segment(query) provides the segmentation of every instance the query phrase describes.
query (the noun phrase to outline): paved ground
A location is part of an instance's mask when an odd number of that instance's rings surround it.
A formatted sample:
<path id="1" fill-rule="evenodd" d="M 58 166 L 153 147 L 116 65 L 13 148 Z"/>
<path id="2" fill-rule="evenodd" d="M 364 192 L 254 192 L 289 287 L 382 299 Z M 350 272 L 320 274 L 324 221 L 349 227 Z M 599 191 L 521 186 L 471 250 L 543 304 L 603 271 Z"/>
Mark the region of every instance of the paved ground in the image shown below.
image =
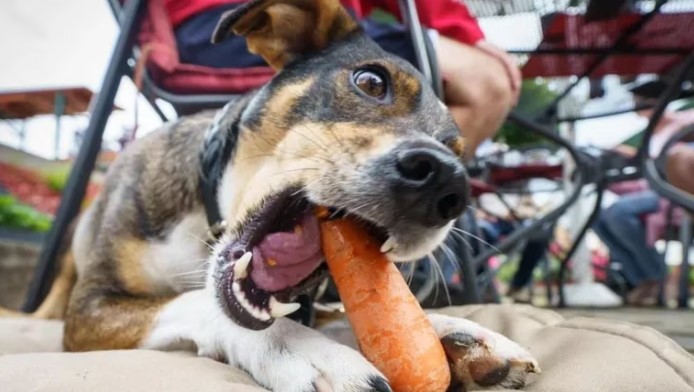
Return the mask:
<path id="1" fill-rule="evenodd" d="M 619 320 L 652 327 L 669 336 L 690 352 L 694 353 L 694 309 L 682 310 L 671 309 L 631 308 L 617 308 L 613 309 L 554 309 L 566 317 L 577 316 Z"/>

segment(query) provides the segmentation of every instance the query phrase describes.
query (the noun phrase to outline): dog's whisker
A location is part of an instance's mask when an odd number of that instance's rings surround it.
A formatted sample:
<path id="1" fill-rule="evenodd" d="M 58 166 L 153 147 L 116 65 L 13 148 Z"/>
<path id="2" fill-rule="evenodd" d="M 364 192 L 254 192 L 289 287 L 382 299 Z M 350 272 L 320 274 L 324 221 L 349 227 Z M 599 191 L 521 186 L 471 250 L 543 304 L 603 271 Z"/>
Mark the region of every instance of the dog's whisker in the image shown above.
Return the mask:
<path id="1" fill-rule="evenodd" d="M 172 274 L 169 276 L 176 277 L 184 278 L 200 276 L 206 274 L 208 271 L 208 269 L 201 269 L 199 270 L 182 272 L 180 273 Z"/>
<path id="2" fill-rule="evenodd" d="M 351 211 L 348 211 L 352 214 L 360 213 L 363 209 L 372 207 L 374 204 L 374 202 L 370 201 L 356 207 L 348 209 Z"/>
<path id="3" fill-rule="evenodd" d="M 447 255 L 449 263 L 452 265 L 458 275 L 461 276 L 463 272 L 462 271 L 459 264 L 455 261 L 456 259 L 455 255 L 451 248 L 446 244 L 442 242 L 441 247 L 442 251 Z M 450 297 L 449 299 L 449 305 L 453 305 L 450 302 Z"/>
<path id="4" fill-rule="evenodd" d="M 186 230 L 185 233 L 194 239 L 195 239 L 199 241 L 203 244 L 210 250 L 214 250 L 214 245 L 205 240 L 194 233 L 188 230 Z"/>
<path id="5" fill-rule="evenodd" d="M 198 276 L 202 276 L 208 273 L 208 269 L 203 269 L 205 270 L 200 270 L 184 272 L 182 273 L 172 274 L 171 276 L 175 278 L 181 278 Z"/>
<path id="6" fill-rule="evenodd" d="M 311 127 L 311 124 L 301 124 L 296 128 L 294 128 L 294 132 L 305 138 L 315 145 L 321 149 L 326 149 L 324 148 L 330 147 L 326 144 L 319 142 L 320 138 L 317 140 L 310 138 L 306 135 L 298 131 L 305 130 L 310 131 L 313 136 L 318 136 L 313 132 L 314 128 Z M 284 125 L 284 119 L 278 118 L 271 116 L 266 116 L 265 119 L 279 127 Z"/>
<path id="7" fill-rule="evenodd" d="M 203 289 L 205 286 L 204 282 L 200 283 L 192 284 L 189 285 L 187 284 L 183 284 L 184 288 L 184 289 L 193 290 L 199 289 Z"/>
<path id="8" fill-rule="evenodd" d="M 276 148 L 276 151 L 289 157 L 301 159 L 304 159 L 318 163 L 328 163 L 333 164 L 334 162 L 324 157 L 317 154 L 312 156 L 306 155 L 302 155 L 295 153 L 280 150 Z M 266 154 L 258 154 L 247 157 L 239 162 L 246 162 L 255 159 L 270 157 L 276 157 L 275 154 L 264 153 Z"/>
<path id="9" fill-rule="evenodd" d="M 205 283 L 206 279 L 207 278 L 200 278 L 202 279 L 190 280 L 178 280 L 175 282 L 179 285 L 186 287 L 203 287 Z"/>
<path id="10" fill-rule="evenodd" d="M 439 292 L 438 283 L 438 278 L 436 274 L 435 273 L 433 265 L 434 261 L 433 255 L 434 254 L 430 253 L 426 256 L 430 266 L 429 269 L 429 279 L 432 280 L 435 287 L 435 292 L 433 302 L 434 300 L 435 302 L 438 297 Z"/>
<path id="11" fill-rule="evenodd" d="M 408 286 L 410 286 L 415 273 L 418 261 L 415 261 L 407 264 L 409 264 L 409 270 L 407 273 L 406 279 Z"/>
<path id="12" fill-rule="evenodd" d="M 257 140 L 259 139 L 266 143 L 273 151 L 293 157 L 306 159 L 315 161 L 319 163 L 319 160 L 328 162 L 333 163 L 329 160 L 319 154 L 314 154 L 310 156 L 299 156 L 296 154 L 289 151 L 284 151 L 278 148 L 275 143 L 273 143 L 265 138 L 261 133 L 257 133 L 251 138 L 256 146 L 257 149 L 262 150 L 263 148 L 257 144 Z M 322 150 L 326 148 L 322 147 L 319 149 Z M 265 154 L 271 156 L 276 156 L 269 154 Z"/>
<path id="13" fill-rule="evenodd" d="M 344 151 L 345 149 L 345 145 L 341 142 L 344 142 L 338 136 L 332 127 L 328 127 L 325 129 L 327 129 L 329 133 L 340 147 L 340 151 Z"/>
<path id="14" fill-rule="evenodd" d="M 318 142 L 318 141 L 314 139 L 309 137 L 301 131 L 303 130 L 312 131 L 312 130 L 308 124 L 302 124 L 299 129 L 294 129 L 294 132 L 298 135 L 304 138 L 318 147 L 319 151 L 326 150 L 330 147 L 326 144 L 322 144 Z M 277 121 L 269 117 L 270 122 L 280 126 L 284 125 L 283 122 Z M 311 132 L 314 136 L 316 135 L 312 132 Z M 265 141 L 268 142 L 270 141 Z"/>
<path id="15" fill-rule="evenodd" d="M 271 174 L 270 176 L 274 176 L 281 175 L 293 172 L 308 171 L 315 170 L 317 171 L 322 169 L 318 168 L 298 168 L 296 169 L 291 169 L 276 173 Z"/>
<path id="16" fill-rule="evenodd" d="M 292 197 L 296 196 L 300 194 L 310 187 L 312 185 L 322 180 L 319 178 L 315 180 L 308 183 L 296 191 L 291 194 Z"/>
<path id="17" fill-rule="evenodd" d="M 429 270 L 429 279 L 433 281 L 435 289 L 433 301 L 435 302 L 438 298 L 439 292 L 439 283 L 438 281 L 439 277 L 437 274 L 435 266 L 436 262 L 433 253 L 430 253 L 426 256 L 429 263 L 430 272 Z"/>
<path id="18" fill-rule="evenodd" d="M 471 237 L 476 240 L 483 244 L 488 246 L 498 253 L 502 253 L 501 252 L 498 248 L 481 238 L 473 234 L 459 228 L 453 227 L 453 231 L 456 232 L 456 231 L 464 235 Z"/>
<path id="19" fill-rule="evenodd" d="M 318 147 L 318 148 L 322 150 L 327 148 L 328 146 L 324 144 L 322 144 L 309 137 L 301 131 L 304 130 L 311 131 L 311 129 L 307 126 L 306 126 L 302 129 L 298 129 L 294 132 L 298 135 L 301 136 Z"/>
<path id="20" fill-rule="evenodd" d="M 433 258 L 434 263 L 434 267 L 433 267 L 438 274 L 437 276 L 440 278 L 443 285 L 444 292 L 446 295 L 447 302 L 449 306 L 453 303 L 452 302 L 443 270 L 442 269 L 440 263 L 433 253 L 428 254 Z M 438 285 L 437 283 L 437 287 L 438 289 Z"/>
<path id="21" fill-rule="evenodd" d="M 462 240 L 465 245 L 472 251 L 474 251 L 474 249 L 472 246 L 461 234 L 454 231 L 451 231 L 450 233 L 455 236 Z"/>
<path id="22" fill-rule="evenodd" d="M 447 255 L 448 259 L 449 262 L 458 273 L 462 273 L 461 268 L 460 270 L 460 265 L 455 261 L 456 259 L 455 253 L 453 251 L 447 244 L 443 243 L 441 243 L 440 247 L 443 252 Z"/>

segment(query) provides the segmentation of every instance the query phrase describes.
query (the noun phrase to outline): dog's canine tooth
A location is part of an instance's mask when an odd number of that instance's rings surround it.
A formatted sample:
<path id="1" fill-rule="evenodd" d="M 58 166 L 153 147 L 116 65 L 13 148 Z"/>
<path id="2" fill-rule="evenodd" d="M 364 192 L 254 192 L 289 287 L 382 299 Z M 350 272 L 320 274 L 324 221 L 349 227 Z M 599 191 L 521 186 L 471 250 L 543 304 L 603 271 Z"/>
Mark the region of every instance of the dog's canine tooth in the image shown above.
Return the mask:
<path id="1" fill-rule="evenodd" d="M 391 251 L 395 248 L 396 243 L 393 237 L 389 236 L 388 238 L 383 244 L 380 249 L 381 253 L 387 253 Z"/>
<path id="2" fill-rule="evenodd" d="M 239 280 L 247 277 L 248 273 L 248 267 L 252 259 L 252 252 L 245 252 L 239 259 L 234 262 L 233 273 L 234 271 L 234 280 Z"/>
<path id="3" fill-rule="evenodd" d="M 273 296 L 271 295 L 269 305 L 270 311 L 270 315 L 274 318 L 278 318 L 283 317 L 294 312 L 300 308 L 300 303 L 284 303 L 280 302 Z"/>

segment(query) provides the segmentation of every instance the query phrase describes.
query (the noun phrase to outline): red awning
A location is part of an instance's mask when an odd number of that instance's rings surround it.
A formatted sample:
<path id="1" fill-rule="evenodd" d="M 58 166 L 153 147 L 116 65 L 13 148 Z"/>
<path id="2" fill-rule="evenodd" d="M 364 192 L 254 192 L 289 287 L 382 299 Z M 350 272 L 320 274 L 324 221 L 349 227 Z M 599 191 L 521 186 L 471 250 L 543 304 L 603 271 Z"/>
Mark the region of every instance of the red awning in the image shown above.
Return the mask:
<path id="1" fill-rule="evenodd" d="M 612 47 L 622 34 L 644 16 L 640 14 L 626 14 L 610 19 L 590 22 L 586 22 L 585 15 L 556 14 L 552 16 L 548 26 L 545 30 L 543 40 L 523 68 L 523 77 L 549 77 L 579 75 L 584 74 L 598 58 Z M 628 39 L 624 45 L 610 55 L 590 76 L 598 77 L 610 74 L 621 75 L 632 75 L 648 73 L 663 73 L 683 60 L 686 55 L 694 49 L 694 34 L 691 30 L 694 19 L 694 13 L 664 13 L 656 15 Z"/>
<path id="2" fill-rule="evenodd" d="M 56 96 L 61 93 L 64 98 L 64 102 L 65 106 L 61 114 L 70 115 L 83 113 L 88 110 L 93 93 L 90 89 L 83 87 L 70 87 L 64 88 L 0 91 L 0 118 L 11 119 L 23 119 L 43 114 L 52 114 L 56 113 Z M 121 110 L 117 106 L 113 110 Z"/>

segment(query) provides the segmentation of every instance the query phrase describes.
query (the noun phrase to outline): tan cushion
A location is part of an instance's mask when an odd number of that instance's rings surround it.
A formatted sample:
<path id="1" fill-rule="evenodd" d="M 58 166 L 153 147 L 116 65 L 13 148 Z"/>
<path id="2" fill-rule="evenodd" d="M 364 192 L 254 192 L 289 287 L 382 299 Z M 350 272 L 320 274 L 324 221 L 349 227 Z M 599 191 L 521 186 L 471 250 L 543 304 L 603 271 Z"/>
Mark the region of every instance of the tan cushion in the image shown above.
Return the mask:
<path id="1" fill-rule="evenodd" d="M 0 390 L 4 392 L 45 391 L 86 392 L 156 391 L 177 392 L 189 391 L 222 392 L 236 391 L 243 392 L 263 392 L 246 373 L 210 359 L 197 357 L 191 354 L 181 353 L 170 353 L 141 350 L 94 352 L 84 353 L 51 353 L 7 355 L 0 357 Z"/>
<path id="2" fill-rule="evenodd" d="M 5 318 L 0 318 L 0 355 L 12 353 L 53 352 L 62 351 L 62 343 L 63 324 L 61 321 L 49 320 L 41 320 Z"/>
<path id="3" fill-rule="evenodd" d="M 482 305 L 442 309 L 441 313 L 465 317 L 504 334 L 530 349 L 536 356 L 543 370 L 542 374 L 533 378 L 523 390 L 542 392 L 602 392 L 641 391 L 694 392 L 694 358 L 668 338 L 652 329 L 631 324 L 582 318 L 564 319 L 554 312 L 525 306 Z M 66 354 L 62 353 L 18 354 L 0 356 L 0 391 L 79 391 L 102 392 L 160 390 L 169 392 L 188 391 L 262 391 L 245 373 L 214 361 L 182 353 L 166 353 L 138 350 Z M 36 321 L 23 322 L 32 324 L 31 333 L 20 331 L 22 322 L 0 320 L 0 352 L 9 352 L 8 347 L 19 348 L 24 340 L 37 347 L 55 347 L 56 324 Z M 37 331 L 45 329 L 46 342 L 37 343 Z"/>

